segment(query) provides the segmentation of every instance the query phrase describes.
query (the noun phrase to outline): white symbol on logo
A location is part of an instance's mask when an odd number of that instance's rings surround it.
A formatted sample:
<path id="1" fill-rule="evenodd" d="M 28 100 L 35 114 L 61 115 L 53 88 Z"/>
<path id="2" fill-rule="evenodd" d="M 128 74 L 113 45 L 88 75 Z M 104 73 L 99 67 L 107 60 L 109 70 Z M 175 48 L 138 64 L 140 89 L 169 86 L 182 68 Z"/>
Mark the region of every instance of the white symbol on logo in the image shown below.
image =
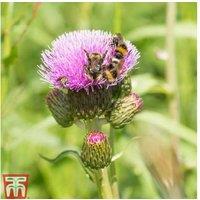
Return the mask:
<path id="1" fill-rule="evenodd" d="M 12 182 L 10 183 L 6 186 L 6 192 L 9 197 L 12 190 L 13 192 L 14 197 L 18 197 L 20 189 L 21 191 L 22 198 L 23 197 L 25 197 L 26 193 L 25 195 L 26 190 L 24 185 L 20 182 L 26 182 L 27 177 L 7 177 L 5 178 L 6 182 Z"/>

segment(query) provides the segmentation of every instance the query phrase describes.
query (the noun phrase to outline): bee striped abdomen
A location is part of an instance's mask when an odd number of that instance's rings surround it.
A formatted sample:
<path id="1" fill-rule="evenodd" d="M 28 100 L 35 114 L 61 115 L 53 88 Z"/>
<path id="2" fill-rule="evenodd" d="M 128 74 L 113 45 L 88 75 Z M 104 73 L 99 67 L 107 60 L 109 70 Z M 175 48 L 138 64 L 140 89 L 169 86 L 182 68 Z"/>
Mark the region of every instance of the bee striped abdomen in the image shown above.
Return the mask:
<path id="1" fill-rule="evenodd" d="M 117 70 L 115 69 L 111 70 L 105 70 L 103 76 L 109 83 L 113 83 L 116 79 L 118 75 Z"/>
<path id="2" fill-rule="evenodd" d="M 123 57 L 124 57 L 128 52 L 127 48 L 124 48 L 124 46 L 118 46 L 115 51 L 117 54 L 117 52 L 121 53 Z"/>

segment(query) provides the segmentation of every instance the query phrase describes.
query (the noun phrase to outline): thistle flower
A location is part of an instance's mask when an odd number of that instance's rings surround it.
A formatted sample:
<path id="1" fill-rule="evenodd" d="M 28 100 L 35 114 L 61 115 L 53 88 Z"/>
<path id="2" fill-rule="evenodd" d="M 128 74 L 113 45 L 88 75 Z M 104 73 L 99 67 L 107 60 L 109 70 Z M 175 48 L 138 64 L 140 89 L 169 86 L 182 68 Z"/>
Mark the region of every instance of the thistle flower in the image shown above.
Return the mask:
<path id="1" fill-rule="evenodd" d="M 89 30 L 82 30 L 63 34 L 54 41 L 52 43 L 51 47 L 42 53 L 42 60 L 43 64 L 39 66 L 39 72 L 41 75 L 43 80 L 49 83 L 55 88 L 65 88 L 76 91 L 83 89 L 87 91 L 91 88 L 98 87 L 106 86 L 115 85 L 123 79 L 126 75 L 138 62 L 139 54 L 136 48 L 129 41 L 125 41 L 128 48 L 129 54 L 125 58 L 124 63 L 121 70 L 119 75 L 114 83 L 110 84 L 103 79 L 97 80 L 92 80 L 86 75 L 85 71 L 85 67 L 88 63 L 86 54 L 84 50 L 85 50 L 89 53 L 98 53 L 102 55 L 107 51 L 107 53 L 103 64 L 108 65 L 113 55 L 113 47 L 111 47 L 112 34 L 104 31 L 96 30 L 91 31 Z"/>
<path id="2" fill-rule="evenodd" d="M 108 140 L 107 136 L 104 133 L 95 131 L 93 132 L 91 132 L 87 135 L 83 144 L 81 156 L 81 158 L 86 168 L 87 167 L 93 169 L 99 169 L 103 168 L 107 166 L 111 163 L 111 149 Z"/>

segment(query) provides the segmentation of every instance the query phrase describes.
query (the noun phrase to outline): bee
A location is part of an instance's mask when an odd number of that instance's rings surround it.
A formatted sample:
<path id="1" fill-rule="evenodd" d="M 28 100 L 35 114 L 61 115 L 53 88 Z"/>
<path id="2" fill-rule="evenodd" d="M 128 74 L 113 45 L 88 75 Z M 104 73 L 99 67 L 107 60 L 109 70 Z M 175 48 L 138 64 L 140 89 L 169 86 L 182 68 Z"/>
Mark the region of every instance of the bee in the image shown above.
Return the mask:
<path id="1" fill-rule="evenodd" d="M 122 59 L 128 54 L 128 50 L 127 46 L 124 41 L 123 37 L 120 33 L 116 33 L 112 39 L 111 46 L 114 46 L 115 48 L 114 57 L 118 59 Z"/>
<path id="2" fill-rule="evenodd" d="M 104 78 L 110 83 L 116 82 L 115 81 L 117 78 L 122 68 L 122 66 L 124 62 L 124 60 L 120 60 L 116 58 L 113 57 L 110 64 L 105 67 L 103 73 L 103 78 Z"/>
<path id="3" fill-rule="evenodd" d="M 107 51 L 102 55 L 98 53 L 93 53 L 89 54 L 84 48 L 84 52 L 85 52 L 87 57 L 88 63 L 86 66 L 85 64 L 86 68 L 86 73 L 89 77 L 91 79 L 95 80 L 99 80 L 102 76 L 102 66 L 105 58 L 108 51 Z"/>
<path id="4" fill-rule="evenodd" d="M 103 77 L 110 83 L 113 83 L 117 78 L 121 70 L 124 63 L 124 57 L 129 53 L 128 50 L 128 49 L 121 34 L 119 33 L 117 33 L 112 39 L 111 47 L 112 46 L 116 47 L 115 48 L 113 57 L 112 57 L 109 65 L 107 66 L 106 67 L 103 73 Z"/>
<path id="5" fill-rule="evenodd" d="M 113 37 L 112 39 L 111 46 L 115 46 L 115 47 L 119 45 L 119 43 L 123 43 L 123 37 L 120 33 L 116 33 Z"/>
<path id="6" fill-rule="evenodd" d="M 116 79 L 118 75 L 118 73 L 117 69 L 110 69 L 112 70 L 107 69 L 103 72 L 103 76 L 109 83 L 113 83 Z"/>

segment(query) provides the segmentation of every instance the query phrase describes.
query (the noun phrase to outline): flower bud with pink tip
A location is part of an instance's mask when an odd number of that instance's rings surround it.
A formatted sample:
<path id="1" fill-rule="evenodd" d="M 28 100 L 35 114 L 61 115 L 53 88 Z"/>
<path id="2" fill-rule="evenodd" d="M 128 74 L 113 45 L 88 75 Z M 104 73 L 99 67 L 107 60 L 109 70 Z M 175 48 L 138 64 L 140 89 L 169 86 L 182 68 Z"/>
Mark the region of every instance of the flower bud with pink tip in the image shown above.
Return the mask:
<path id="1" fill-rule="evenodd" d="M 110 144 L 109 144 L 107 136 L 103 133 L 98 131 L 93 131 L 86 135 L 84 142 L 82 147 L 81 158 L 85 166 L 91 169 L 99 169 L 103 168 L 107 166 L 111 163 L 111 151 Z"/>
<path id="2" fill-rule="evenodd" d="M 132 93 L 122 98 L 117 100 L 111 111 L 108 116 L 108 120 L 114 128 L 121 128 L 128 124 L 132 121 L 135 114 L 141 111 L 141 110 L 143 106 L 143 101 L 136 93 Z"/>

